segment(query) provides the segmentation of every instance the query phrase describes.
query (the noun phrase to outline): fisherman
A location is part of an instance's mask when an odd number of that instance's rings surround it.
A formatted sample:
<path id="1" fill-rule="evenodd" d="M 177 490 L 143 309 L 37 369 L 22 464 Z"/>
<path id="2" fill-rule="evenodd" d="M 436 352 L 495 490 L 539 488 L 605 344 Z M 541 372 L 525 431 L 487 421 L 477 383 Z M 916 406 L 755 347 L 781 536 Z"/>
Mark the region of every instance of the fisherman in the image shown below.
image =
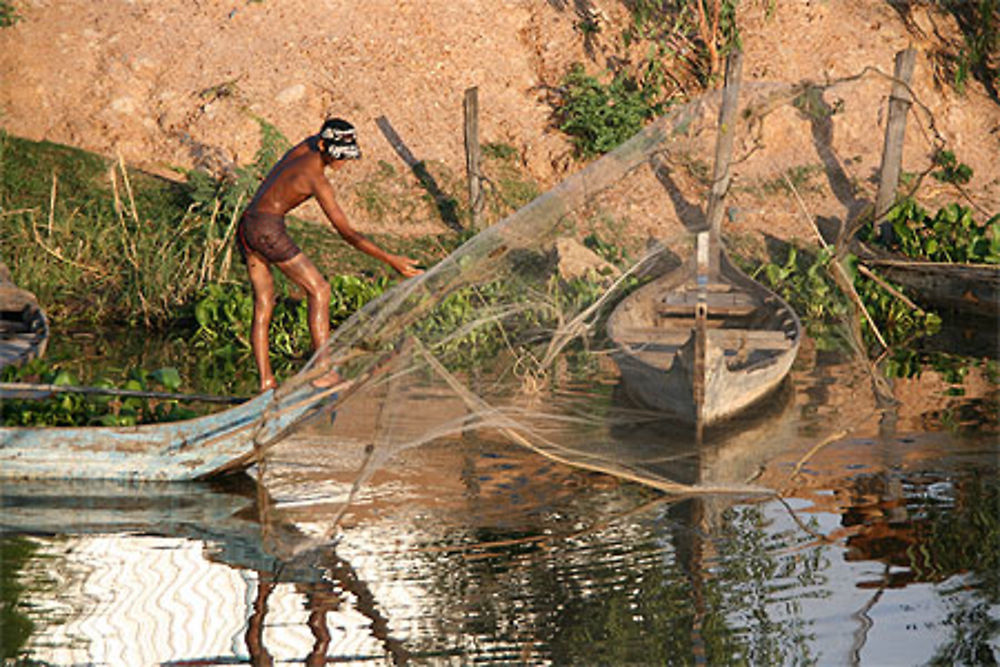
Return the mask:
<path id="1" fill-rule="evenodd" d="M 269 328 L 275 304 L 275 291 L 271 265 L 275 265 L 292 281 L 304 290 L 307 296 L 309 327 L 314 350 L 320 349 L 329 338 L 329 304 L 332 288 L 310 259 L 304 254 L 287 233 L 284 215 L 311 197 L 315 198 L 336 231 L 351 245 L 374 258 L 386 263 L 404 277 L 411 277 L 422 273 L 412 258 L 388 253 L 353 229 L 335 199 L 333 187 L 325 175 L 325 169 L 338 170 L 350 159 L 361 159 L 354 126 L 340 118 L 325 120 L 318 134 L 308 137 L 286 153 L 270 171 L 242 216 L 237 229 L 237 241 L 248 270 L 254 296 L 254 311 L 251 329 L 251 345 L 258 371 L 261 393 L 277 386 L 269 358 Z M 329 386 L 340 380 L 335 370 L 313 383 L 319 386 Z"/>

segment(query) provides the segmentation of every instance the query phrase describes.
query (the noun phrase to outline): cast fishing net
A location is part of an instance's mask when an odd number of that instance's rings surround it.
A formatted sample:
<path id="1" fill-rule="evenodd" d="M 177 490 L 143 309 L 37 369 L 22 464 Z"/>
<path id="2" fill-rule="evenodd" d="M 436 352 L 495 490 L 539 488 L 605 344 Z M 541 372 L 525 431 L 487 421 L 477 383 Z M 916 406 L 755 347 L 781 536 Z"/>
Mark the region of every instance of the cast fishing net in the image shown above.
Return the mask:
<path id="1" fill-rule="evenodd" d="M 718 91 L 674 109 L 612 151 L 472 239 L 421 276 L 403 282 L 356 313 L 298 375 L 275 393 L 275 410 L 334 364 L 349 384 L 327 400 L 326 409 L 287 444 L 303 461 L 282 473 L 272 466 L 264 475 L 288 475 L 300 481 L 299 502 L 347 499 L 388 461 L 429 443 L 475 446 L 477 440 L 506 441 L 562 463 L 627 479 L 672 493 L 773 491 L 773 483 L 758 476 L 769 455 L 785 451 L 787 473 L 805 453 L 870 416 L 876 404 L 866 360 L 852 351 L 846 326 L 837 355 L 806 338 L 788 380 L 759 406 L 701 438 L 627 399 L 603 324 L 616 303 L 635 286 L 684 263 L 693 253 L 695 232 L 704 228 L 722 96 Z M 743 229 L 740 223 L 750 216 L 771 216 L 799 226 L 798 238 L 815 249 L 857 218 L 874 191 L 868 184 L 880 161 L 882 131 L 870 114 L 886 102 L 890 81 L 873 71 L 825 86 L 761 84 L 744 85 L 740 93 L 729 191 L 722 229 L 724 242 L 732 256 L 767 255 L 775 240 Z M 924 147 L 914 172 L 929 165 L 937 141 L 928 115 L 914 113 L 910 131 Z M 865 137 L 838 137 L 838 114 L 869 115 Z M 568 266 L 574 252 L 591 258 L 583 269 Z M 330 469 L 354 471 L 330 487 Z M 836 144 L 850 145 L 850 156 L 834 150 Z M 827 366 L 836 358 L 836 377 Z M 652 233 L 635 235 L 639 225 Z"/>

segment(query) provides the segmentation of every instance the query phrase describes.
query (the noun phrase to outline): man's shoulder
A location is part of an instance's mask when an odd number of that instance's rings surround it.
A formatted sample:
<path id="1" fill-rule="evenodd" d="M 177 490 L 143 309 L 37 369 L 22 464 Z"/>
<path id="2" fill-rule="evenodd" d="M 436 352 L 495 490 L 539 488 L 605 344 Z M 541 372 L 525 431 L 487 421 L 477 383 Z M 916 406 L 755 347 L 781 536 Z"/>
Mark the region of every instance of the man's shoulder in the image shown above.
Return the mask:
<path id="1" fill-rule="evenodd" d="M 288 162 L 286 169 L 296 173 L 314 174 L 322 176 L 324 169 L 321 155 L 317 152 L 313 151 L 307 151 L 294 156 Z"/>

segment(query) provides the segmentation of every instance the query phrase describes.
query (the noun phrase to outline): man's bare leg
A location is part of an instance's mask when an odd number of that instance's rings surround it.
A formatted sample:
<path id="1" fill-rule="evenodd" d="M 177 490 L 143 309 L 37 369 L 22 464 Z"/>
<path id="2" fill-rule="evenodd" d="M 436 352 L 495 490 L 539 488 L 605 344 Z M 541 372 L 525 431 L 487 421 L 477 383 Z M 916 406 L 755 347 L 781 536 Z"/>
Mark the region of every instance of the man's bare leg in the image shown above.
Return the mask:
<path id="1" fill-rule="evenodd" d="M 271 369 L 271 357 L 268 336 L 271 326 L 271 317 L 274 313 L 274 278 L 271 274 L 271 267 L 265 259 L 256 253 L 248 250 L 246 254 L 247 262 L 247 270 L 250 274 L 250 284 L 253 289 L 253 319 L 250 324 L 250 347 L 253 351 L 253 357 L 257 365 L 257 374 L 260 379 L 260 392 L 279 386 Z"/>
<path id="2" fill-rule="evenodd" d="M 269 357 L 269 329 L 275 305 L 275 296 L 274 283 L 269 264 L 263 257 L 252 251 L 246 250 L 246 260 L 254 297 L 254 311 L 251 327 L 250 343 L 258 371 L 261 392 L 277 387 L 277 383 L 273 374 Z"/>
<path id="3" fill-rule="evenodd" d="M 307 299 L 309 327 L 314 351 L 321 349 L 329 338 L 329 305 L 331 294 L 331 287 L 310 259 L 302 252 L 291 259 L 277 265 L 291 280 L 305 291 Z M 321 357 L 317 362 L 317 368 L 328 368 L 329 372 L 314 380 L 313 385 L 317 387 L 329 387 L 341 382 L 341 377 L 331 365 L 328 357 Z"/>

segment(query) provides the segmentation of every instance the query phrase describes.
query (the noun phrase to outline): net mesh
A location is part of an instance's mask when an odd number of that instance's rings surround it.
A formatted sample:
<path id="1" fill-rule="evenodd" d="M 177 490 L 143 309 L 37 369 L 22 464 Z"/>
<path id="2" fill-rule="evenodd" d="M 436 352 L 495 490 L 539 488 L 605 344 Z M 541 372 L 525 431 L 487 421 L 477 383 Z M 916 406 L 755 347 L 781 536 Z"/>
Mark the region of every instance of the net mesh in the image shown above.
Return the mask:
<path id="1" fill-rule="evenodd" d="M 320 419 L 309 428 L 310 437 L 358 474 L 349 481 L 354 491 L 391 458 L 420 445 L 480 437 L 501 438 L 567 464 L 611 474 L 672 493 L 774 491 L 775 482 L 758 478 L 761 462 L 776 446 L 802 454 L 842 432 L 876 407 L 869 373 L 859 355 L 838 357 L 835 380 L 828 369 L 830 358 L 806 339 L 787 381 L 761 404 L 706 436 L 692 434 L 626 397 L 604 325 L 615 304 L 635 285 L 684 264 L 692 256 L 695 232 L 703 227 L 722 96 L 719 91 L 672 110 L 626 142 L 503 220 L 487 228 L 421 276 L 403 282 L 359 311 L 334 333 L 326 347 L 276 393 L 276 404 L 324 374 L 332 362 L 349 385 L 327 403 L 338 416 L 332 425 Z M 885 76 L 870 72 L 825 86 L 769 84 L 743 85 L 723 237 L 732 254 L 755 244 L 766 249 L 768 240 L 741 230 L 743 216 L 771 216 L 800 226 L 798 236 L 814 244 L 824 224 L 840 226 L 858 216 L 866 194 L 844 184 L 866 182 L 879 166 L 882 132 L 870 121 L 868 137 L 855 137 L 848 159 L 833 149 L 837 113 L 865 115 L 884 100 L 890 86 Z M 568 259 L 588 235 L 616 249 L 573 273 Z M 915 118 L 929 164 L 935 141 L 932 122 Z M 302 475 L 323 477 L 322 453 Z"/>

